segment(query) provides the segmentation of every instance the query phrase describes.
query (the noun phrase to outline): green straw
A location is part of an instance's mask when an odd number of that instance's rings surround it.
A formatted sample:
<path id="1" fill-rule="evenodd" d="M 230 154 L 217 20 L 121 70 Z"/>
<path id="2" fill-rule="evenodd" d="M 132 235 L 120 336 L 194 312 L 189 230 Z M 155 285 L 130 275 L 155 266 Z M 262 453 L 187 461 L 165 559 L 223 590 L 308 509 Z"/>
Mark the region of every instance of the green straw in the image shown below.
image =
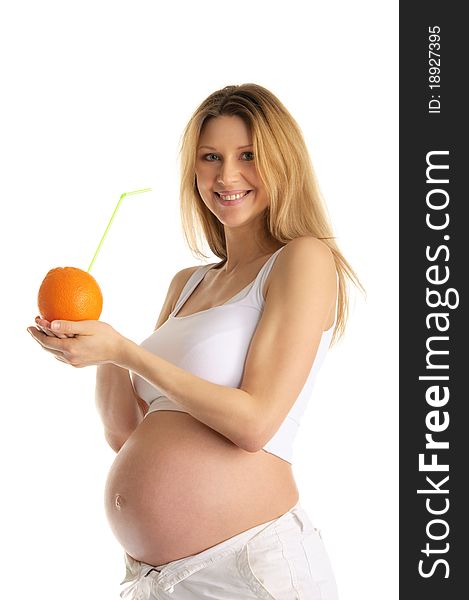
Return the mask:
<path id="1" fill-rule="evenodd" d="M 143 189 L 137 190 L 130 192 L 126 192 L 121 195 L 112 215 L 108 224 L 100 241 L 90 264 L 87 271 L 89 273 L 97 257 L 106 236 L 109 230 L 117 212 L 122 201 L 124 197 L 134 195 L 151 191 L 151 188 L 147 188 Z"/>

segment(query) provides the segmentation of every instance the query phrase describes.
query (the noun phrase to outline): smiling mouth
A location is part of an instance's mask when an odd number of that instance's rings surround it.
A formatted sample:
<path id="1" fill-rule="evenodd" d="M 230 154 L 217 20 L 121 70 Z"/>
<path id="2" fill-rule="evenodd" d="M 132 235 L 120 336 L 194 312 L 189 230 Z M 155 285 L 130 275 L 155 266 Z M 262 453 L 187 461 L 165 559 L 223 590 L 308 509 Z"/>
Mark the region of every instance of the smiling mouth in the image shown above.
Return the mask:
<path id="1" fill-rule="evenodd" d="M 223 195 L 217 192 L 215 192 L 216 196 L 223 202 L 234 202 L 238 201 L 242 199 L 249 194 L 252 190 L 248 190 L 244 192 L 230 195 L 226 194 Z"/>

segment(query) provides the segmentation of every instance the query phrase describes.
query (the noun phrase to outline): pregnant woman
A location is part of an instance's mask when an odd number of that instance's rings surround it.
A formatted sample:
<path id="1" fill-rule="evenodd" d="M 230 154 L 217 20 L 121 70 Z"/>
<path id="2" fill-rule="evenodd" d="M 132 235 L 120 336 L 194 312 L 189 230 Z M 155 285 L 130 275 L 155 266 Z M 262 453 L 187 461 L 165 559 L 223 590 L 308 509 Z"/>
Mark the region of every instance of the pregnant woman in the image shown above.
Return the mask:
<path id="1" fill-rule="evenodd" d="M 191 249 L 202 259 L 198 241 L 202 236 L 219 262 L 183 269 L 173 277 L 153 333 L 139 346 L 100 321 L 46 321 L 38 317 L 30 331 L 37 341 L 59 360 L 76 367 L 97 365 L 96 400 L 108 443 L 117 453 L 105 489 L 106 511 L 115 536 L 125 550 L 126 570 L 122 598 L 191 600 L 202 599 L 336 600 L 336 584 L 321 537 L 300 504 L 298 489 L 292 473 L 293 444 L 320 365 L 332 341 L 343 333 L 347 311 L 347 281 L 359 282 L 336 245 L 320 197 L 307 150 L 300 129 L 286 108 L 270 91 L 252 83 L 216 90 L 196 109 L 184 132 L 181 150 L 181 212 L 185 235 Z"/>

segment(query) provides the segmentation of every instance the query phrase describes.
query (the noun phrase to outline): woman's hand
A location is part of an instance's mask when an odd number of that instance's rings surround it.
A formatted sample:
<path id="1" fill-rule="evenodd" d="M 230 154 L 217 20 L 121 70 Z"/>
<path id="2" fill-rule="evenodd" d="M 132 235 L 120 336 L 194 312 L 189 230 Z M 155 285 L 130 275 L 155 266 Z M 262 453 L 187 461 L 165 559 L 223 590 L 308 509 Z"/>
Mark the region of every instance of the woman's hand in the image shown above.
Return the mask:
<path id="1" fill-rule="evenodd" d="M 28 331 L 45 350 L 54 355 L 57 360 L 78 368 L 108 363 L 117 363 L 122 348 L 128 340 L 121 335 L 108 324 L 100 321 L 68 321 L 58 320 L 51 323 L 37 316 L 36 321 L 37 328 L 28 327 Z"/>
<path id="2" fill-rule="evenodd" d="M 66 334 L 52 331 L 51 327 L 51 323 L 45 319 L 44 319 L 39 316 L 35 318 L 36 325 L 38 328 L 40 330 L 48 336 L 51 337 L 56 337 L 61 339 L 69 337 L 74 337 L 74 334 Z"/>

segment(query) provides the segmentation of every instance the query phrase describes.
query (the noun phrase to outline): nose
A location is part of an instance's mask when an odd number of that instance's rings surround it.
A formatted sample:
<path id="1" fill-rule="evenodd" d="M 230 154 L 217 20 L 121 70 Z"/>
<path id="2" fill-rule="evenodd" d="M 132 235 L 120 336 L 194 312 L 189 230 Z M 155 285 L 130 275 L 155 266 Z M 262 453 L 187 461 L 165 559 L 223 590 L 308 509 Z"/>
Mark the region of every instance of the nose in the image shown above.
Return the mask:
<path id="1" fill-rule="evenodd" d="M 217 181 L 225 186 L 235 183 L 239 181 L 239 165 L 236 159 L 227 159 L 220 162 L 219 171 L 218 170 Z"/>

